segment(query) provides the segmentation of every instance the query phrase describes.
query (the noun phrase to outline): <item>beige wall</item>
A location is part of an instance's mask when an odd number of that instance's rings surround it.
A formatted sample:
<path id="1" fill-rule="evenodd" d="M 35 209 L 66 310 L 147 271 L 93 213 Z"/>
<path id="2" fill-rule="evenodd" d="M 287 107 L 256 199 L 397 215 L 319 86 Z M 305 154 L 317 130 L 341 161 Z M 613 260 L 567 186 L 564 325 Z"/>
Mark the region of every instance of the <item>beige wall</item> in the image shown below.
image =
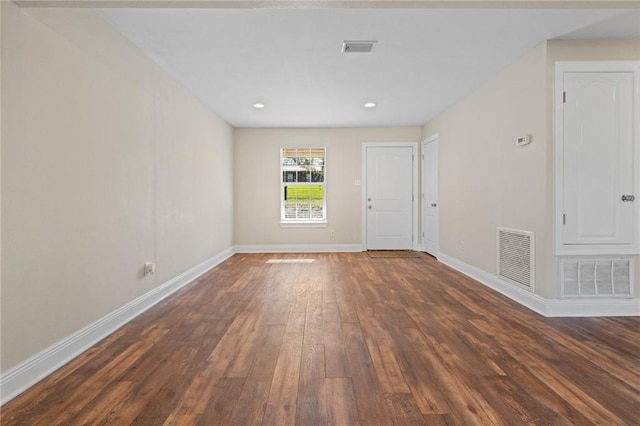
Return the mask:
<path id="1" fill-rule="evenodd" d="M 0 241 L 2 237 L 2 220 L 1 216 L 2 206 L 2 181 L 1 177 L 2 173 L 1 163 L 2 141 L 2 101 L 1 103 L 2 95 L 2 25 L 2 7 L 0 7 Z M 0 303 L 0 372 L 1 374 L 2 358 L 2 328 L 1 324 L 2 312 L 2 303 Z M 2 245 L 0 242 L 0 301 L 2 300 Z"/>
<path id="2" fill-rule="evenodd" d="M 235 245 L 279 245 L 362 244 L 362 203 L 361 186 L 354 185 L 354 180 L 361 180 L 362 142 L 419 142 L 422 130 L 418 127 L 398 128 L 295 129 L 235 129 L 234 135 L 235 217 Z M 280 214 L 279 149 L 283 146 L 327 146 L 327 179 L 326 186 L 328 227 L 324 228 L 280 228 Z M 335 230 L 335 237 L 330 236 L 330 230 Z"/>
<path id="3" fill-rule="evenodd" d="M 496 274 L 496 240 L 497 226 L 535 232 L 536 241 L 536 259 L 547 259 L 550 250 L 547 170 L 549 166 L 545 108 L 545 87 L 546 45 L 540 45 L 493 77 L 479 88 L 423 127 L 423 138 L 439 133 L 439 164 L 440 248 L 441 252 L 492 274 Z M 536 293 L 546 296 L 545 261 L 536 264 Z M 531 133 L 534 142 L 523 147 L 516 146 L 516 137 Z"/>
<path id="4" fill-rule="evenodd" d="M 2 372 L 192 267 L 233 246 L 232 129 L 168 77 L 89 9 L 42 9 L 20 10 L 10 2 L 2 2 L 2 234 Z M 141 272 L 143 262 L 157 261 L 157 274 L 143 278 Z"/>
<path id="5" fill-rule="evenodd" d="M 548 64 L 552 67 L 554 62 L 559 60 L 566 61 L 573 60 L 577 61 L 612 60 L 640 60 L 640 40 L 551 40 L 547 42 Z"/>
<path id="6" fill-rule="evenodd" d="M 556 298 L 560 295 L 559 272 L 559 258 L 554 255 L 553 224 L 553 92 L 554 62 L 560 60 L 640 60 L 640 41 L 549 41 L 542 44 L 492 78 L 482 86 L 423 127 L 423 139 L 439 132 L 440 138 L 440 242 L 442 252 L 492 274 L 496 274 L 496 227 L 501 226 L 533 231 L 536 239 L 536 293 L 546 298 Z M 532 145 L 520 148 L 515 145 L 515 137 L 529 133 L 533 135 Z M 636 295 L 640 293 L 640 274 L 636 274 Z M 640 267 L 640 258 L 635 259 Z"/>

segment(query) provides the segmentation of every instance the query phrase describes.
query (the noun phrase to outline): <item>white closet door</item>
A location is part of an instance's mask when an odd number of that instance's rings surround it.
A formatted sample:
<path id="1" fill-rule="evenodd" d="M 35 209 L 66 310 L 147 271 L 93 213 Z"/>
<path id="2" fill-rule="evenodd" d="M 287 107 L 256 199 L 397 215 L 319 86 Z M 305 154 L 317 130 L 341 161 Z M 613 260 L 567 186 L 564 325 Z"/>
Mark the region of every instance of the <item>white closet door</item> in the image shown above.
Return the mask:
<path id="1" fill-rule="evenodd" d="M 634 202 L 623 200 L 623 195 L 633 194 L 634 157 L 633 148 L 633 72 L 570 72 L 564 74 L 563 86 L 565 94 L 563 121 L 564 136 L 563 221 L 562 231 L 564 244 L 570 245 L 611 244 L 630 244 L 633 240 Z"/>
<path id="2" fill-rule="evenodd" d="M 428 139 L 422 142 L 422 210 L 423 214 L 422 229 L 422 234 L 423 250 L 437 258 L 439 252 L 439 219 L 438 196 L 438 137 Z"/>

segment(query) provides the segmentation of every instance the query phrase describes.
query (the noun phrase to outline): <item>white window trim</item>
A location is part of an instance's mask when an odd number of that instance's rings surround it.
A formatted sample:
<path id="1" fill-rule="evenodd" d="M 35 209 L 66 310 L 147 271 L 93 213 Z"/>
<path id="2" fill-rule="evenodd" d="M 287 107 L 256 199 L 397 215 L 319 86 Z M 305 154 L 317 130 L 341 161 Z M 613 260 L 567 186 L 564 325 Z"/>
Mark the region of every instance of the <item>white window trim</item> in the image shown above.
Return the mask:
<path id="1" fill-rule="evenodd" d="M 321 221 L 320 220 L 316 221 L 280 221 L 280 228 L 325 228 L 328 226 L 328 222 L 325 220 Z"/>

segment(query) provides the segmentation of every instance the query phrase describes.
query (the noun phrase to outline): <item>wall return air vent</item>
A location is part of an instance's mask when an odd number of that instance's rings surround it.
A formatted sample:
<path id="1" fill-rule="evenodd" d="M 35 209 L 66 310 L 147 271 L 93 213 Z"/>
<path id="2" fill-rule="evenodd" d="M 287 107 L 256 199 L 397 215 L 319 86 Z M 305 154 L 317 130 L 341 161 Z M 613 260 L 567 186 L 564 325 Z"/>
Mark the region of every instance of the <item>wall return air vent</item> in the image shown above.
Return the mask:
<path id="1" fill-rule="evenodd" d="M 632 264 L 630 259 L 624 258 L 573 259 L 569 258 L 561 260 L 561 270 L 562 298 L 579 298 L 584 297 L 591 298 L 606 297 L 604 298 L 619 297 L 628 298 L 632 297 Z"/>
<path id="2" fill-rule="evenodd" d="M 378 41 L 344 41 L 342 47 L 342 53 L 372 53 L 377 42 Z"/>
<path id="3" fill-rule="evenodd" d="M 534 291 L 534 235 L 532 232 L 503 228 L 498 228 L 498 263 L 497 268 L 499 277 L 524 288 L 531 291 Z"/>

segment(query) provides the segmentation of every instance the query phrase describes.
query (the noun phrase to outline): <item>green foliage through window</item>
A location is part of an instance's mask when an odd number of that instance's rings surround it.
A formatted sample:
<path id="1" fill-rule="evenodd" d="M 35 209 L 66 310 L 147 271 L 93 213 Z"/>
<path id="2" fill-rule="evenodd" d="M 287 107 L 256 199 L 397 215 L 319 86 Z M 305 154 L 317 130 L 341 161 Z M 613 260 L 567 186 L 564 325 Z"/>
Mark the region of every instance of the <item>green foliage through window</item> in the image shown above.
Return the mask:
<path id="1" fill-rule="evenodd" d="M 286 222 L 297 222 L 322 221 L 326 220 L 325 168 L 326 156 L 325 148 L 281 148 L 281 221 Z"/>

